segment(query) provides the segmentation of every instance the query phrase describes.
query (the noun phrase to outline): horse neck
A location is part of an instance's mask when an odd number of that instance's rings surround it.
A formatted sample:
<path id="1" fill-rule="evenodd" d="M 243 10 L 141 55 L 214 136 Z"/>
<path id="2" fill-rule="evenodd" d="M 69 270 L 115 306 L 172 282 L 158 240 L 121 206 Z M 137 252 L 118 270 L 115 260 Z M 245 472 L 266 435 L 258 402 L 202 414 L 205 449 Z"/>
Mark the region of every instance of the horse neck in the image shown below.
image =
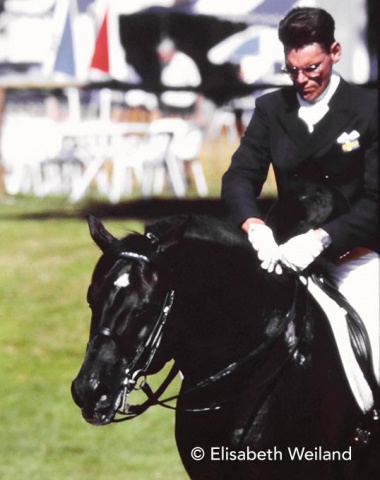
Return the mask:
<path id="1" fill-rule="evenodd" d="M 275 307 L 272 302 L 274 293 L 262 278 L 252 255 L 240 250 L 227 254 L 221 246 L 207 249 L 200 255 L 189 255 L 189 251 L 183 251 L 182 262 L 176 281 L 175 319 L 176 323 L 175 330 L 176 344 L 174 356 L 183 372 L 198 376 L 213 372 L 231 362 L 235 361 L 262 343 L 266 336 L 264 319 L 271 316 Z"/>

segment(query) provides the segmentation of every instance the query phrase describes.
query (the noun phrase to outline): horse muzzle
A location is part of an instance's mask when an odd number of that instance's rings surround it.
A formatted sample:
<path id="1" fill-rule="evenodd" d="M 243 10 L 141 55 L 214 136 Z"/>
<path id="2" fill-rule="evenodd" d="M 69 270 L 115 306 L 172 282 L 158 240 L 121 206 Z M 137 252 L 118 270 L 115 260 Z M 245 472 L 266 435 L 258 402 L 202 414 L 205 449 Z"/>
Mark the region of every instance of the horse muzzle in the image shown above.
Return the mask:
<path id="1" fill-rule="evenodd" d="M 83 418 L 89 423 L 96 426 L 102 426 L 111 423 L 115 416 L 123 400 L 123 390 L 119 390 L 116 395 L 111 393 L 110 389 L 100 384 L 90 390 L 87 387 L 86 391 L 77 379 L 72 382 L 71 391 L 73 400 L 81 410 Z"/>

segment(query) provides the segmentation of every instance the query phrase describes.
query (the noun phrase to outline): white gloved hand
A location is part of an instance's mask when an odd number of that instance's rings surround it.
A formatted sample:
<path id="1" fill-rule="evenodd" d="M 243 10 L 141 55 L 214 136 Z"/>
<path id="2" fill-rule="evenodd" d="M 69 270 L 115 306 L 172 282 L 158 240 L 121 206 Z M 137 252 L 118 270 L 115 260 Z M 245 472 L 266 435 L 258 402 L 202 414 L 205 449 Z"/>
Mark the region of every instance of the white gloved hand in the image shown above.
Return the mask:
<path id="1" fill-rule="evenodd" d="M 274 238 L 272 230 L 266 225 L 258 223 L 250 223 L 248 231 L 248 238 L 256 252 L 261 263 L 261 267 L 270 273 L 274 271 L 277 274 L 282 274 L 282 268 L 279 262 L 281 255 L 279 248 Z"/>
<path id="2" fill-rule="evenodd" d="M 321 253 L 324 249 L 323 243 L 318 236 L 317 232 L 313 230 L 309 230 L 307 233 L 296 236 L 292 238 L 285 243 L 279 246 L 281 254 L 280 260 L 283 265 L 295 271 L 301 271 L 308 267 Z"/>

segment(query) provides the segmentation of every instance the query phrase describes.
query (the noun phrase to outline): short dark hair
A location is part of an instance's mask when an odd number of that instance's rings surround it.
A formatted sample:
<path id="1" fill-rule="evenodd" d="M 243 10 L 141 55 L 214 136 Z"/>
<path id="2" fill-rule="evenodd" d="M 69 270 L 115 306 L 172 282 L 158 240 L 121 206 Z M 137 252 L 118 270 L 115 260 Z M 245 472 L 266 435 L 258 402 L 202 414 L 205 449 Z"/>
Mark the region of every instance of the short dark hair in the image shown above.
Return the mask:
<path id="1" fill-rule="evenodd" d="M 303 48 L 304 46 L 316 43 L 320 44 L 327 53 L 330 49 L 331 45 L 335 42 L 334 34 L 335 24 L 333 17 L 323 9 L 310 7 L 298 7 L 293 9 L 280 21 L 278 30 L 279 40 L 283 43 L 285 51 Z"/>

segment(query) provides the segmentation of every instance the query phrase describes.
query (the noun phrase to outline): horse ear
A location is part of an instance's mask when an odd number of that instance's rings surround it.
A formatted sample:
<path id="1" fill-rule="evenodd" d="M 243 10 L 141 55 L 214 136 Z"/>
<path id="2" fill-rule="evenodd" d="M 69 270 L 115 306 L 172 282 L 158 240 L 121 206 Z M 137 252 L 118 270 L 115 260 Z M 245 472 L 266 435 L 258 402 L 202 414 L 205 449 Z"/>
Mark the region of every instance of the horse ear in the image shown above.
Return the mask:
<path id="1" fill-rule="evenodd" d="M 94 241 L 99 247 L 103 252 L 117 239 L 111 235 L 97 218 L 91 215 L 87 215 L 87 220 L 91 236 Z"/>

